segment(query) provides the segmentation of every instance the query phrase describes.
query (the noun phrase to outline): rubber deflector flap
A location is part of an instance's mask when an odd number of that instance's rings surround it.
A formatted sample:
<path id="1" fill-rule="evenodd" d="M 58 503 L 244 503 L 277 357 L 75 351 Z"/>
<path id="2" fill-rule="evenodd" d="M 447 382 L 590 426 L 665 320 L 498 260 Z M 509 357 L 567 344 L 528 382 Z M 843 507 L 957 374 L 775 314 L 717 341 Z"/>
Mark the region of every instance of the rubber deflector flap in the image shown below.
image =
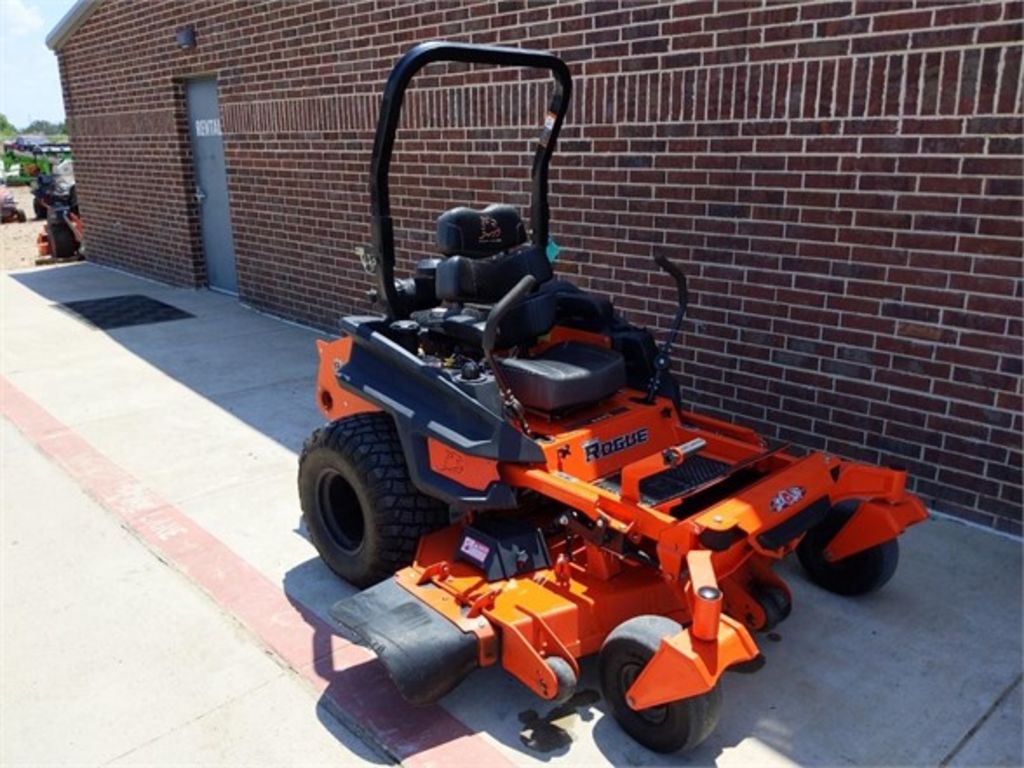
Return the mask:
<path id="1" fill-rule="evenodd" d="M 335 603 L 329 611 L 330 615 L 341 627 L 375 652 L 403 697 L 411 703 L 419 705 L 431 704 L 453 689 L 478 666 L 478 641 L 475 634 L 465 632 L 401 587 L 394 579 L 390 579 Z"/>

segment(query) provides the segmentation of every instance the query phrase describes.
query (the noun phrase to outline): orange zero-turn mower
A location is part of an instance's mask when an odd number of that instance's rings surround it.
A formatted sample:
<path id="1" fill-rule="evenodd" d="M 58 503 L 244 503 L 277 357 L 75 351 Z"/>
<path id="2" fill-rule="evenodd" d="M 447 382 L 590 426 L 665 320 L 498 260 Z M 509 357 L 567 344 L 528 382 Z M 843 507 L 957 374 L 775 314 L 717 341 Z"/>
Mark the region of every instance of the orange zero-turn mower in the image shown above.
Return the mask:
<path id="1" fill-rule="evenodd" d="M 602 691 L 613 716 L 633 738 L 658 752 L 691 749 L 713 732 L 721 706 L 719 678 L 729 668 L 755 669 L 761 659 L 753 633 L 767 631 L 790 613 L 790 591 L 771 566 L 794 550 L 812 581 L 836 594 L 855 595 L 879 588 L 892 577 L 898 559 L 897 535 L 927 516 L 921 501 L 905 491 L 906 471 L 868 466 L 821 453 L 797 454 L 743 427 L 688 411 L 670 371 L 670 354 L 688 303 L 685 275 L 662 254 L 655 259 L 677 284 L 679 305 L 667 337 L 659 347 L 649 332 L 620 318 L 608 300 L 554 278 L 549 255 L 548 165 L 568 106 L 572 84 L 568 67 L 554 55 L 524 50 L 437 42 L 417 45 L 397 63 L 385 87 L 372 158 L 372 265 L 386 314 L 343 318 L 341 339 L 319 343 L 318 404 L 330 423 L 309 437 L 299 463 L 299 487 L 306 528 L 325 563 L 363 591 L 334 604 L 330 613 L 346 633 L 373 647 L 404 697 L 417 704 L 437 701 L 476 668 L 498 663 L 544 700 L 562 702 L 574 692 L 581 658 L 597 652 Z M 451 209 L 437 219 L 437 255 L 420 260 L 412 276 L 397 279 L 387 176 L 404 92 L 414 74 L 432 61 L 549 69 L 555 85 L 534 155 L 529 235 L 516 209 L 508 205 Z"/>

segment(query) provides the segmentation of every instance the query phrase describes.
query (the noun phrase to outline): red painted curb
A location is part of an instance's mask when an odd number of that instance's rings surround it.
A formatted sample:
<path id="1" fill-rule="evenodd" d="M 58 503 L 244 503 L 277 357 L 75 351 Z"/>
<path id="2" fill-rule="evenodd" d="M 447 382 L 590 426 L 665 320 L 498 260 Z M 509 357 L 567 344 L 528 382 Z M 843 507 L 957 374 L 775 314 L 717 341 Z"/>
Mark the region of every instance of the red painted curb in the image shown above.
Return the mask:
<path id="1" fill-rule="evenodd" d="M 151 548 L 209 594 L 211 598 L 249 630 L 291 668 L 314 684 L 349 728 L 370 737 L 375 744 L 407 765 L 427 767 L 456 764 L 498 766 L 513 765 L 499 750 L 440 706 L 414 707 L 403 700 L 372 653 L 341 638 L 309 608 L 289 599 L 282 590 L 212 535 L 112 461 L 0 375 L 0 407 L 4 416 L 31 442 L 58 465 L 92 498 L 117 516 Z"/>

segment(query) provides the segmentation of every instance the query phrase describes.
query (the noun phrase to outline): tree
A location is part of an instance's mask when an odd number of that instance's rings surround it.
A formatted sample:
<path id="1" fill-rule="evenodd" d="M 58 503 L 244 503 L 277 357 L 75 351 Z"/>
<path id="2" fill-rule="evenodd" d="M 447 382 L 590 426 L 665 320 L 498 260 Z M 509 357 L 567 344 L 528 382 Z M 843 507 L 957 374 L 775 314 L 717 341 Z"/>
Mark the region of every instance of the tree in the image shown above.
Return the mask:
<path id="1" fill-rule="evenodd" d="M 18 132 L 15 127 L 4 114 L 0 113 L 0 136 L 8 136 L 13 135 Z"/>
<path id="2" fill-rule="evenodd" d="M 23 129 L 20 133 L 31 134 L 40 134 L 48 136 L 61 135 L 66 133 L 65 123 L 63 121 L 59 123 L 55 123 L 45 120 L 37 119 Z"/>

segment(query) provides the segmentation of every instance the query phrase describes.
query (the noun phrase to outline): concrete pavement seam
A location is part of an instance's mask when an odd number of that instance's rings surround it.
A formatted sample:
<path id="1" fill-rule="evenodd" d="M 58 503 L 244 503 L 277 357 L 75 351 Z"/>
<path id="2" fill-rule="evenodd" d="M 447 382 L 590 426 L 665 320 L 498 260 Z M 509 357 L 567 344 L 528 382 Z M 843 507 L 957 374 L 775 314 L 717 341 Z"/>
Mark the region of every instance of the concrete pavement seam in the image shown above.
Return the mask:
<path id="1" fill-rule="evenodd" d="M 169 728 L 165 731 L 142 742 L 100 764 L 106 766 L 116 762 L 161 739 L 203 719 L 209 715 L 220 710 L 269 685 L 273 682 L 289 674 L 289 670 L 280 670 L 277 675 L 254 686 L 231 696 L 219 703 L 195 716 L 177 724 Z"/>
<path id="2" fill-rule="evenodd" d="M 964 748 L 1004 701 L 1006 701 L 1013 692 L 1021 683 L 1024 675 L 1018 674 L 1015 678 L 1001 693 L 949 752 L 939 763 L 940 768 L 948 765 Z"/>
<path id="3" fill-rule="evenodd" d="M 256 481 L 245 479 L 237 479 L 224 483 L 212 484 L 208 487 L 194 493 L 168 496 L 168 501 L 178 506 L 182 506 L 203 498 L 240 486 L 251 485 L 255 482 L 260 482 L 282 478 L 287 478 L 294 482 L 294 471 L 282 470 L 278 472 L 268 473 L 262 476 Z"/>
<path id="4" fill-rule="evenodd" d="M 991 535 L 1019 543 L 1022 541 L 1021 537 L 1009 532 L 1000 530 L 968 520 L 929 508 L 928 511 L 930 516 L 941 519 L 976 530 Z"/>

